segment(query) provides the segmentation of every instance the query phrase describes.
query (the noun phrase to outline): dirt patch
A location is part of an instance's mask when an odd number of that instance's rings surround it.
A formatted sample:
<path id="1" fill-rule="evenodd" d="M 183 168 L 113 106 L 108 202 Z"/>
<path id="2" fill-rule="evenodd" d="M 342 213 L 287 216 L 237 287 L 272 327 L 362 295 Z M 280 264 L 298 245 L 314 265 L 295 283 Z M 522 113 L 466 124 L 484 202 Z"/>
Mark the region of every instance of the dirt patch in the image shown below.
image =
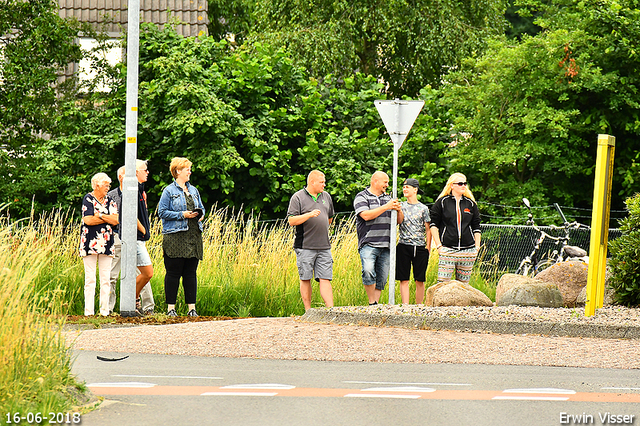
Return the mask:
<path id="1" fill-rule="evenodd" d="M 88 328 L 103 328 L 116 326 L 139 325 L 158 325 L 175 324 L 191 322 L 218 321 L 237 319 L 232 317 L 212 316 L 201 316 L 195 317 L 183 316 L 171 317 L 161 314 L 148 315 L 143 317 L 124 317 L 116 314 L 107 317 L 95 316 L 89 317 L 81 315 L 75 315 L 67 316 L 66 325 L 73 325 L 82 326 Z"/>

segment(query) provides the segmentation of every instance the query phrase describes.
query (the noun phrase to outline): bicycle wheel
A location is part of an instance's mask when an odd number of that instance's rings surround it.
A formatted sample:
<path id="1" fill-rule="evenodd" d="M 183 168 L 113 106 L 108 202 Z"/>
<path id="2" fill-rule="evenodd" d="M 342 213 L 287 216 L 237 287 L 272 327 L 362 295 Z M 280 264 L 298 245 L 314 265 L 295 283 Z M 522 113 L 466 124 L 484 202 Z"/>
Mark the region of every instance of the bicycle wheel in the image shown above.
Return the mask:
<path id="1" fill-rule="evenodd" d="M 535 275 L 539 274 L 539 273 L 556 263 L 553 260 L 549 259 L 545 259 L 537 263 L 535 270 Z"/>
<path id="2" fill-rule="evenodd" d="M 522 263 L 518 268 L 515 273 L 521 275 L 530 277 L 534 274 L 532 274 L 533 270 L 532 264 L 528 263 Z"/>

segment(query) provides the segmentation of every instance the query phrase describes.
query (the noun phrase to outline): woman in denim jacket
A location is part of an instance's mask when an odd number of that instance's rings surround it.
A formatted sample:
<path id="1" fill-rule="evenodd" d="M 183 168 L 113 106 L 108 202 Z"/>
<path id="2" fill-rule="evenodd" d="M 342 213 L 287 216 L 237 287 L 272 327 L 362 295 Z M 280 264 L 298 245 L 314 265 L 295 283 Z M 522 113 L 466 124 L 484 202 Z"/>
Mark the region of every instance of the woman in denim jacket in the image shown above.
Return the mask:
<path id="1" fill-rule="evenodd" d="M 174 157 L 170 164 L 170 171 L 175 180 L 164 189 L 158 207 L 158 215 L 162 219 L 163 251 L 166 273 L 164 282 L 168 316 L 177 316 L 175 308 L 180 279 L 181 277 L 184 290 L 185 300 L 188 306 L 188 316 L 196 317 L 197 278 L 196 273 L 199 261 L 203 258 L 202 221 L 204 214 L 204 207 L 198 190 L 189 183 L 192 163 L 188 159 L 180 157 Z"/>

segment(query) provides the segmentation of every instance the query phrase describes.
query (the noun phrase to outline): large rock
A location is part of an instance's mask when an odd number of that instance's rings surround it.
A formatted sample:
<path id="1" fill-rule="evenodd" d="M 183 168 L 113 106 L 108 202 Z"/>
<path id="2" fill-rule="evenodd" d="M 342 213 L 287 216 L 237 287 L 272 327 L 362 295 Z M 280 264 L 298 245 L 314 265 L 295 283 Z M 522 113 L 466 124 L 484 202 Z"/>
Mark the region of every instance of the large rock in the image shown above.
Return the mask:
<path id="1" fill-rule="evenodd" d="M 493 302 L 483 293 L 466 283 L 463 283 L 453 279 L 452 281 L 442 282 L 436 284 L 428 288 L 426 292 L 425 305 L 430 306 L 493 306 Z"/>
<path id="2" fill-rule="evenodd" d="M 604 296 L 603 301 L 603 306 L 613 305 L 616 304 L 615 294 L 615 290 L 607 284 L 605 284 Z M 586 292 L 587 288 L 585 286 L 577 297 L 576 302 L 576 306 L 585 306 L 586 302 Z"/>
<path id="3" fill-rule="evenodd" d="M 508 273 L 503 275 L 502 275 L 500 279 L 496 288 L 496 292 L 495 296 L 496 304 L 498 304 L 503 294 L 510 290 L 510 289 L 524 284 L 528 285 L 534 283 L 542 283 L 534 278 L 524 276 L 518 274 Z"/>
<path id="4" fill-rule="evenodd" d="M 612 305 L 616 305 L 615 289 L 610 286 L 611 272 L 611 267 L 607 264 L 605 271 L 605 286 L 604 293 L 603 306 Z M 584 306 L 586 303 L 586 286 L 581 291 L 577 298 L 576 304 L 579 306 Z"/>
<path id="5" fill-rule="evenodd" d="M 536 282 L 529 284 L 522 284 L 514 286 L 504 293 L 497 304 L 499 306 L 507 306 L 511 305 L 524 306 L 532 306 L 558 308 L 563 306 L 563 302 L 562 295 L 555 284 L 542 282 Z"/>
<path id="6" fill-rule="evenodd" d="M 579 261 L 569 261 L 555 264 L 537 274 L 535 278 L 547 282 L 555 284 L 561 292 L 563 300 L 564 306 L 571 308 L 576 306 L 576 301 L 581 291 L 587 285 L 588 265 Z"/>

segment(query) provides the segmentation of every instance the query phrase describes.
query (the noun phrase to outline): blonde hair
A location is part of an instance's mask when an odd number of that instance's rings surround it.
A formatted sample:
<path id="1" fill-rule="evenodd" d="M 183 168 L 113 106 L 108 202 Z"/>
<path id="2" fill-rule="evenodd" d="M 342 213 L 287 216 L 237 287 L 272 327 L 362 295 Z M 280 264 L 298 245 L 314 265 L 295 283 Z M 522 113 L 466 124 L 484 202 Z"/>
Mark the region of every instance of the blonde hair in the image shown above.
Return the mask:
<path id="1" fill-rule="evenodd" d="M 177 171 L 182 169 L 191 167 L 192 163 L 191 161 L 186 158 L 182 157 L 175 157 L 171 160 L 170 167 L 170 171 L 175 180 L 176 177 L 177 179 Z"/>
<path id="2" fill-rule="evenodd" d="M 106 182 L 111 183 L 112 181 L 110 177 L 105 173 L 100 172 L 100 173 L 95 174 L 91 179 L 91 183 L 92 189 L 94 189 L 95 190 L 97 186 L 101 183 Z"/>
<path id="3" fill-rule="evenodd" d="M 461 173 L 453 173 L 449 178 L 443 190 L 437 198 L 441 198 L 447 195 L 451 195 L 453 183 L 463 181 L 461 182 L 466 182 L 467 180 L 466 176 Z M 469 188 L 468 183 L 463 194 L 466 197 L 474 201 L 475 203 L 475 199 Z"/>

